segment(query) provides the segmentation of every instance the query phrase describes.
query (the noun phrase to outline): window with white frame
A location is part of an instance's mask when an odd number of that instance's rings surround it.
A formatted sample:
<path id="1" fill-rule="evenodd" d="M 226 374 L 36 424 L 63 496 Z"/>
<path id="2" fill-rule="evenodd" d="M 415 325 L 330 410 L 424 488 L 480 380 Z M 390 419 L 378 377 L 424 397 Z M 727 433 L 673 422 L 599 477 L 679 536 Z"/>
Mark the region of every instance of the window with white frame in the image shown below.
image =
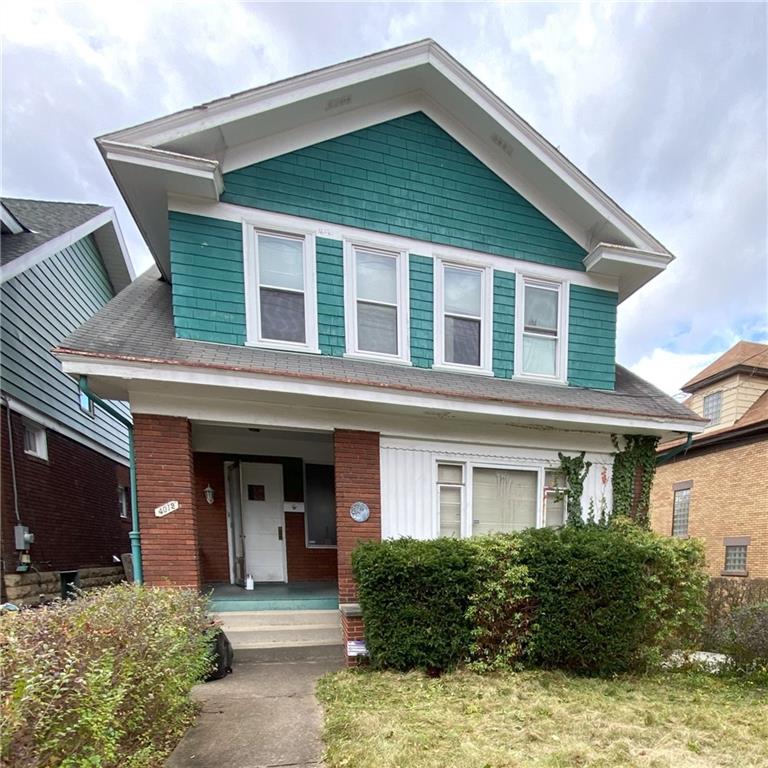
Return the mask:
<path id="1" fill-rule="evenodd" d="M 440 537 L 461 538 L 462 534 L 462 515 L 464 507 L 464 468 L 462 464 L 439 463 L 437 467 L 437 481 L 439 524 L 439 533 Z"/>
<path id="2" fill-rule="evenodd" d="M 84 413 L 92 417 L 95 417 L 94 405 L 93 401 L 86 393 L 81 390 L 78 390 L 78 398 L 80 410 Z"/>
<path id="3" fill-rule="evenodd" d="M 565 361 L 563 293 L 563 283 L 554 282 L 521 276 L 518 280 L 516 323 L 517 332 L 516 355 L 516 374 L 546 379 L 565 380 Z"/>
<path id="4" fill-rule="evenodd" d="M 408 292 L 405 254 L 352 245 L 347 248 L 346 273 L 345 277 L 348 353 L 366 356 L 390 358 L 407 361 L 409 357 L 407 329 L 407 310 Z"/>
<path id="5" fill-rule="evenodd" d="M 23 423 L 24 431 L 23 439 L 24 445 L 24 453 L 44 460 L 48 460 L 47 447 L 47 438 L 45 428 L 35 423 L 25 419 Z"/>
<path id="6" fill-rule="evenodd" d="M 248 329 L 248 342 L 265 346 L 306 351 L 316 351 L 317 343 L 316 314 L 316 297 L 314 281 L 314 253 L 309 253 L 314 239 L 300 235 L 271 232 L 250 228 L 246 249 L 246 273 L 248 277 L 247 303 Z"/>
<path id="7" fill-rule="evenodd" d="M 703 397 L 703 416 L 709 420 L 707 426 L 712 426 L 718 424 L 721 417 L 722 391 L 718 391 Z"/>
<path id="8" fill-rule="evenodd" d="M 120 517 L 127 520 L 131 514 L 131 495 L 130 488 L 125 486 L 118 486 L 118 499 L 119 503 Z"/>
<path id="9" fill-rule="evenodd" d="M 545 474 L 544 487 L 544 526 L 554 528 L 562 527 L 566 523 L 567 507 L 567 497 L 568 491 L 565 479 L 561 473 L 555 470 L 547 470 Z"/>
<path id="10" fill-rule="evenodd" d="M 489 280 L 490 270 L 484 267 L 480 268 L 438 261 L 437 301 L 438 313 L 438 325 L 436 359 L 438 365 L 456 366 L 467 370 L 476 369 L 484 372 L 490 370 L 490 312 L 488 308 L 490 296 Z"/>
<path id="11" fill-rule="evenodd" d="M 474 467 L 472 478 L 472 535 L 477 535 L 517 531 L 537 526 L 538 472 L 512 469 Z"/>

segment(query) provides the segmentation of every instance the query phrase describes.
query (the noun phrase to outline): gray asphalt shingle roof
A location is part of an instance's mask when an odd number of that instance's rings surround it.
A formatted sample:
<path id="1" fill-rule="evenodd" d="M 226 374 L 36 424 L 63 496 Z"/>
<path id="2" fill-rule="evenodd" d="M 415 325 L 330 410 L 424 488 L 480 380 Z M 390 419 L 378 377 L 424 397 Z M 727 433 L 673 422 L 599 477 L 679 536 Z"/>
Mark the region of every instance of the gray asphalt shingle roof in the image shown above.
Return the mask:
<path id="1" fill-rule="evenodd" d="M 5 265 L 43 244 L 83 224 L 108 209 L 100 205 L 62 202 L 43 201 L 9 198 L 2 198 L 2 202 L 20 224 L 30 231 L 17 234 L 2 234 L 0 241 L 0 265 Z"/>
<path id="2" fill-rule="evenodd" d="M 477 401 L 488 400 L 512 405 L 602 412 L 656 419 L 694 422 L 701 421 L 693 413 L 673 399 L 621 366 L 616 366 L 616 389 L 612 391 L 538 384 L 468 374 L 450 373 L 399 365 L 391 365 L 319 355 L 284 352 L 179 339 L 174 336 L 170 285 L 159 278 L 157 270 L 153 268 L 136 280 L 60 345 L 59 351 L 115 359 L 231 370 L 266 375 L 329 381 L 339 383 L 418 392 Z"/>

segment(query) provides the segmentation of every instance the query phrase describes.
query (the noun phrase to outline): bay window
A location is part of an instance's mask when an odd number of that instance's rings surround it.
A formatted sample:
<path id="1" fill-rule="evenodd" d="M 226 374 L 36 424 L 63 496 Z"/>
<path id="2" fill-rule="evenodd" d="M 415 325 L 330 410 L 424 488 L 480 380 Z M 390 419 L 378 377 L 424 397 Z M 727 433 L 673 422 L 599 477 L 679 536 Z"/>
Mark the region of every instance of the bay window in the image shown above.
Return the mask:
<path id="1" fill-rule="evenodd" d="M 350 245 L 347 249 L 345 274 L 347 354 L 381 358 L 406 362 L 409 358 L 408 337 L 407 298 L 408 294 L 406 260 L 406 254 Z"/>
<path id="2" fill-rule="evenodd" d="M 478 372 L 490 373 L 490 312 L 487 307 L 490 299 L 489 269 L 442 262 L 438 262 L 436 289 L 436 363 L 440 365 Z"/>
<path id="3" fill-rule="evenodd" d="M 316 306 L 314 278 L 314 253 L 308 253 L 314 239 L 300 235 L 263 231 L 251 227 L 246 241 L 246 308 L 249 343 L 288 350 L 317 351 Z"/>
<path id="4" fill-rule="evenodd" d="M 565 380 L 565 346 L 564 335 L 565 311 L 563 307 L 563 284 L 518 275 L 516 322 L 516 375 L 561 381 Z"/>

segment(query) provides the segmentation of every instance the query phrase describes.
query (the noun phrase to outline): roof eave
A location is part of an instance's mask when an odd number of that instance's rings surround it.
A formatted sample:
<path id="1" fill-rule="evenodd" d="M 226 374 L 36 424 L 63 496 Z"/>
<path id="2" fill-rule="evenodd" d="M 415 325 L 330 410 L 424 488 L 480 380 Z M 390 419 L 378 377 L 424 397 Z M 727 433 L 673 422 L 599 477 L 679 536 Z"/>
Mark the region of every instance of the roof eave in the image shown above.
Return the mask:
<path id="1" fill-rule="evenodd" d="M 619 284 L 619 302 L 622 302 L 655 277 L 664 271 L 675 258 L 667 252 L 656 252 L 605 243 L 599 243 L 583 260 L 586 271 L 618 278 Z"/>

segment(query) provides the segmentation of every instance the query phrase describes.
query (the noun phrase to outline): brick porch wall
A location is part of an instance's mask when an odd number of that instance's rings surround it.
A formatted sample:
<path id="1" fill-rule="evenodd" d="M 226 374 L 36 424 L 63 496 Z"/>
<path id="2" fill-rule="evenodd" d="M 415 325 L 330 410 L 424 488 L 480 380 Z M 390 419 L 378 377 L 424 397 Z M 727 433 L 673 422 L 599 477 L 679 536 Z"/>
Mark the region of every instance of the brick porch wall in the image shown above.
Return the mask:
<path id="1" fill-rule="evenodd" d="M 194 473 L 194 495 L 197 520 L 201 577 L 202 583 L 229 582 L 230 577 L 224 463 L 224 457 L 218 454 L 208 453 L 195 453 L 193 457 Z M 214 502 L 209 505 L 205 499 L 205 488 L 210 484 L 214 492 Z"/>
<path id="2" fill-rule="evenodd" d="M 380 437 L 378 433 L 361 431 L 336 430 L 334 434 L 335 473 L 337 523 L 339 599 L 340 604 L 357 602 L 357 592 L 351 569 L 351 553 L 360 540 L 381 540 Z M 343 640 L 346 645 L 347 640 L 362 639 L 362 618 L 342 616 Z M 356 501 L 364 501 L 370 509 L 370 518 L 364 523 L 356 523 L 349 515 L 350 506 Z"/>
<path id="3" fill-rule="evenodd" d="M 181 586 L 199 588 L 201 584 L 197 518 L 195 503 L 193 461 L 190 424 L 185 418 L 139 414 L 134 414 L 134 420 L 140 524 L 145 582 L 149 585 Z M 179 501 L 179 509 L 161 518 L 154 516 L 154 508 L 172 500 Z"/>

